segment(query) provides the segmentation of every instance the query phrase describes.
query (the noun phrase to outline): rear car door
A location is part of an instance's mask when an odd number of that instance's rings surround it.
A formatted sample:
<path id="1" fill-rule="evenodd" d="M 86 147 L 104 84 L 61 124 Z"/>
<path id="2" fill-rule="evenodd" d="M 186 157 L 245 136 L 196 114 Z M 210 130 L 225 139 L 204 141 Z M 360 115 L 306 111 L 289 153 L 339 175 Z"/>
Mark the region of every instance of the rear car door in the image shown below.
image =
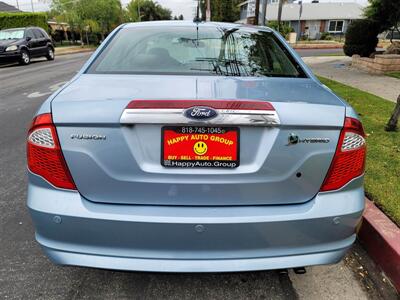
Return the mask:
<path id="1" fill-rule="evenodd" d="M 38 55 L 46 55 L 47 53 L 47 39 L 45 35 L 38 29 L 33 29 L 34 34 L 36 38 L 37 47 L 37 51 Z"/>

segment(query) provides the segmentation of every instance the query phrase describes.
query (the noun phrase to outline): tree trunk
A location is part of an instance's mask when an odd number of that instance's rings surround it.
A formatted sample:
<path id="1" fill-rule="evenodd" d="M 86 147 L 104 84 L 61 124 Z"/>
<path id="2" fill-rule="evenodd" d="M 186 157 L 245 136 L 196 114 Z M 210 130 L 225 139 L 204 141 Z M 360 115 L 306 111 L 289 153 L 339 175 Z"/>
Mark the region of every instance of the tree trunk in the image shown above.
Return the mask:
<path id="1" fill-rule="evenodd" d="M 278 26 L 278 32 L 280 32 L 281 24 L 282 14 L 283 2 L 284 2 L 283 0 L 279 0 L 278 15 L 278 20 L 277 18 Z"/>
<path id="2" fill-rule="evenodd" d="M 254 25 L 259 25 L 259 12 L 260 0 L 256 0 L 255 3 L 255 18 Z"/>
<path id="3" fill-rule="evenodd" d="M 87 29 L 85 33 L 86 33 L 86 42 L 88 46 L 89 44 L 88 33 Z"/>
<path id="4" fill-rule="evenodd" d="M 267 10 L 268 0 L 264 0 L 263 2 L 262 9 L 262 21 L 261 25 L 264 26 L 266 26 L 266 22 L 267 14 L 266 16 Z"/>
<path id="5" fill-rule="evenodd" d="M 397 99 L 397 103 L 390 119 L 386 126 L 385 130 L 388 131 L 396 131 L 398 122 L 400 115 L 400 94 L 399 97 Z"/>
<path id="6" fill-rule="evenodd" d="M 83 31 L 81 29 L 79 30 L 80 36 L 81 47 L 85 46 L 84 45 L 83 39 L 84 39 L 83 35 Z"/>

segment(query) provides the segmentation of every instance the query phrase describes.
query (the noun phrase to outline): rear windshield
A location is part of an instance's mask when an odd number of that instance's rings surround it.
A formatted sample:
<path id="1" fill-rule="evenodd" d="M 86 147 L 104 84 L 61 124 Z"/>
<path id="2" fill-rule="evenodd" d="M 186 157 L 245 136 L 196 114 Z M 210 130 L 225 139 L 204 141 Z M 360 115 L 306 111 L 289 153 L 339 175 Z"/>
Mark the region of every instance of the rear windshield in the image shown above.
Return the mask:
<path id="1" fill-rule="evenodd" d="M 142 27 L 122 29 L 96 59 L 87 72 L 101 74 L 162 74 L 232 76 L 283 77 L 307 77 L 302 69 L 278 39 L 271 32 L 257 31 L 251 32 L 234 28 L 229 29 L 217 27 L 161 27 Z"/>

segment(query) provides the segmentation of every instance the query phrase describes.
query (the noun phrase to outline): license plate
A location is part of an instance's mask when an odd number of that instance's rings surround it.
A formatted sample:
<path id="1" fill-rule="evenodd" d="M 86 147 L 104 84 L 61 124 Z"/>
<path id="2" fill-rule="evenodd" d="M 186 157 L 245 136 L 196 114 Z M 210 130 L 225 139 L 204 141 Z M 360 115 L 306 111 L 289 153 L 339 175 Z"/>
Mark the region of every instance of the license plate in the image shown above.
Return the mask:
<path id="1" fill-rule="evenodd" d="M 164 167 L 177 168 L 234 168 L 238 167 L 240 163 L 239 152 L 239 128 L 235 127 L 209 127 L 187 126 L 167 126 L 162 128 L 162 140 L 161 163 Z"/>

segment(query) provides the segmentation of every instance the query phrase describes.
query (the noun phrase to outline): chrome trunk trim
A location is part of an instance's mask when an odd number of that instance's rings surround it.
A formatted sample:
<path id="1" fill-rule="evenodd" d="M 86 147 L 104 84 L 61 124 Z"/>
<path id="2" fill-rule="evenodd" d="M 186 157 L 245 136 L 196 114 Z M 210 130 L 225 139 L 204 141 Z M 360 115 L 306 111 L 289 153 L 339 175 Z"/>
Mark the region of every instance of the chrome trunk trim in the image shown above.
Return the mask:
<path id="1" fill-rule="evenodd" d="M 280 120 L 276 111 L 270 110 L 233 110 L 225 109 L 215 110 L 219 113 L 215 118 L 208 120 L 196 120 L 190 119 L 184 116 L 185 109 L 125 109 L 121 117 L 120 122 L 122 124 L 128 125 L 139 124 L 163 124 L 185 125 L 189 124 L 208 125 L 227 125 L 250 126 L 275 126 L 280 124 Z"/>

